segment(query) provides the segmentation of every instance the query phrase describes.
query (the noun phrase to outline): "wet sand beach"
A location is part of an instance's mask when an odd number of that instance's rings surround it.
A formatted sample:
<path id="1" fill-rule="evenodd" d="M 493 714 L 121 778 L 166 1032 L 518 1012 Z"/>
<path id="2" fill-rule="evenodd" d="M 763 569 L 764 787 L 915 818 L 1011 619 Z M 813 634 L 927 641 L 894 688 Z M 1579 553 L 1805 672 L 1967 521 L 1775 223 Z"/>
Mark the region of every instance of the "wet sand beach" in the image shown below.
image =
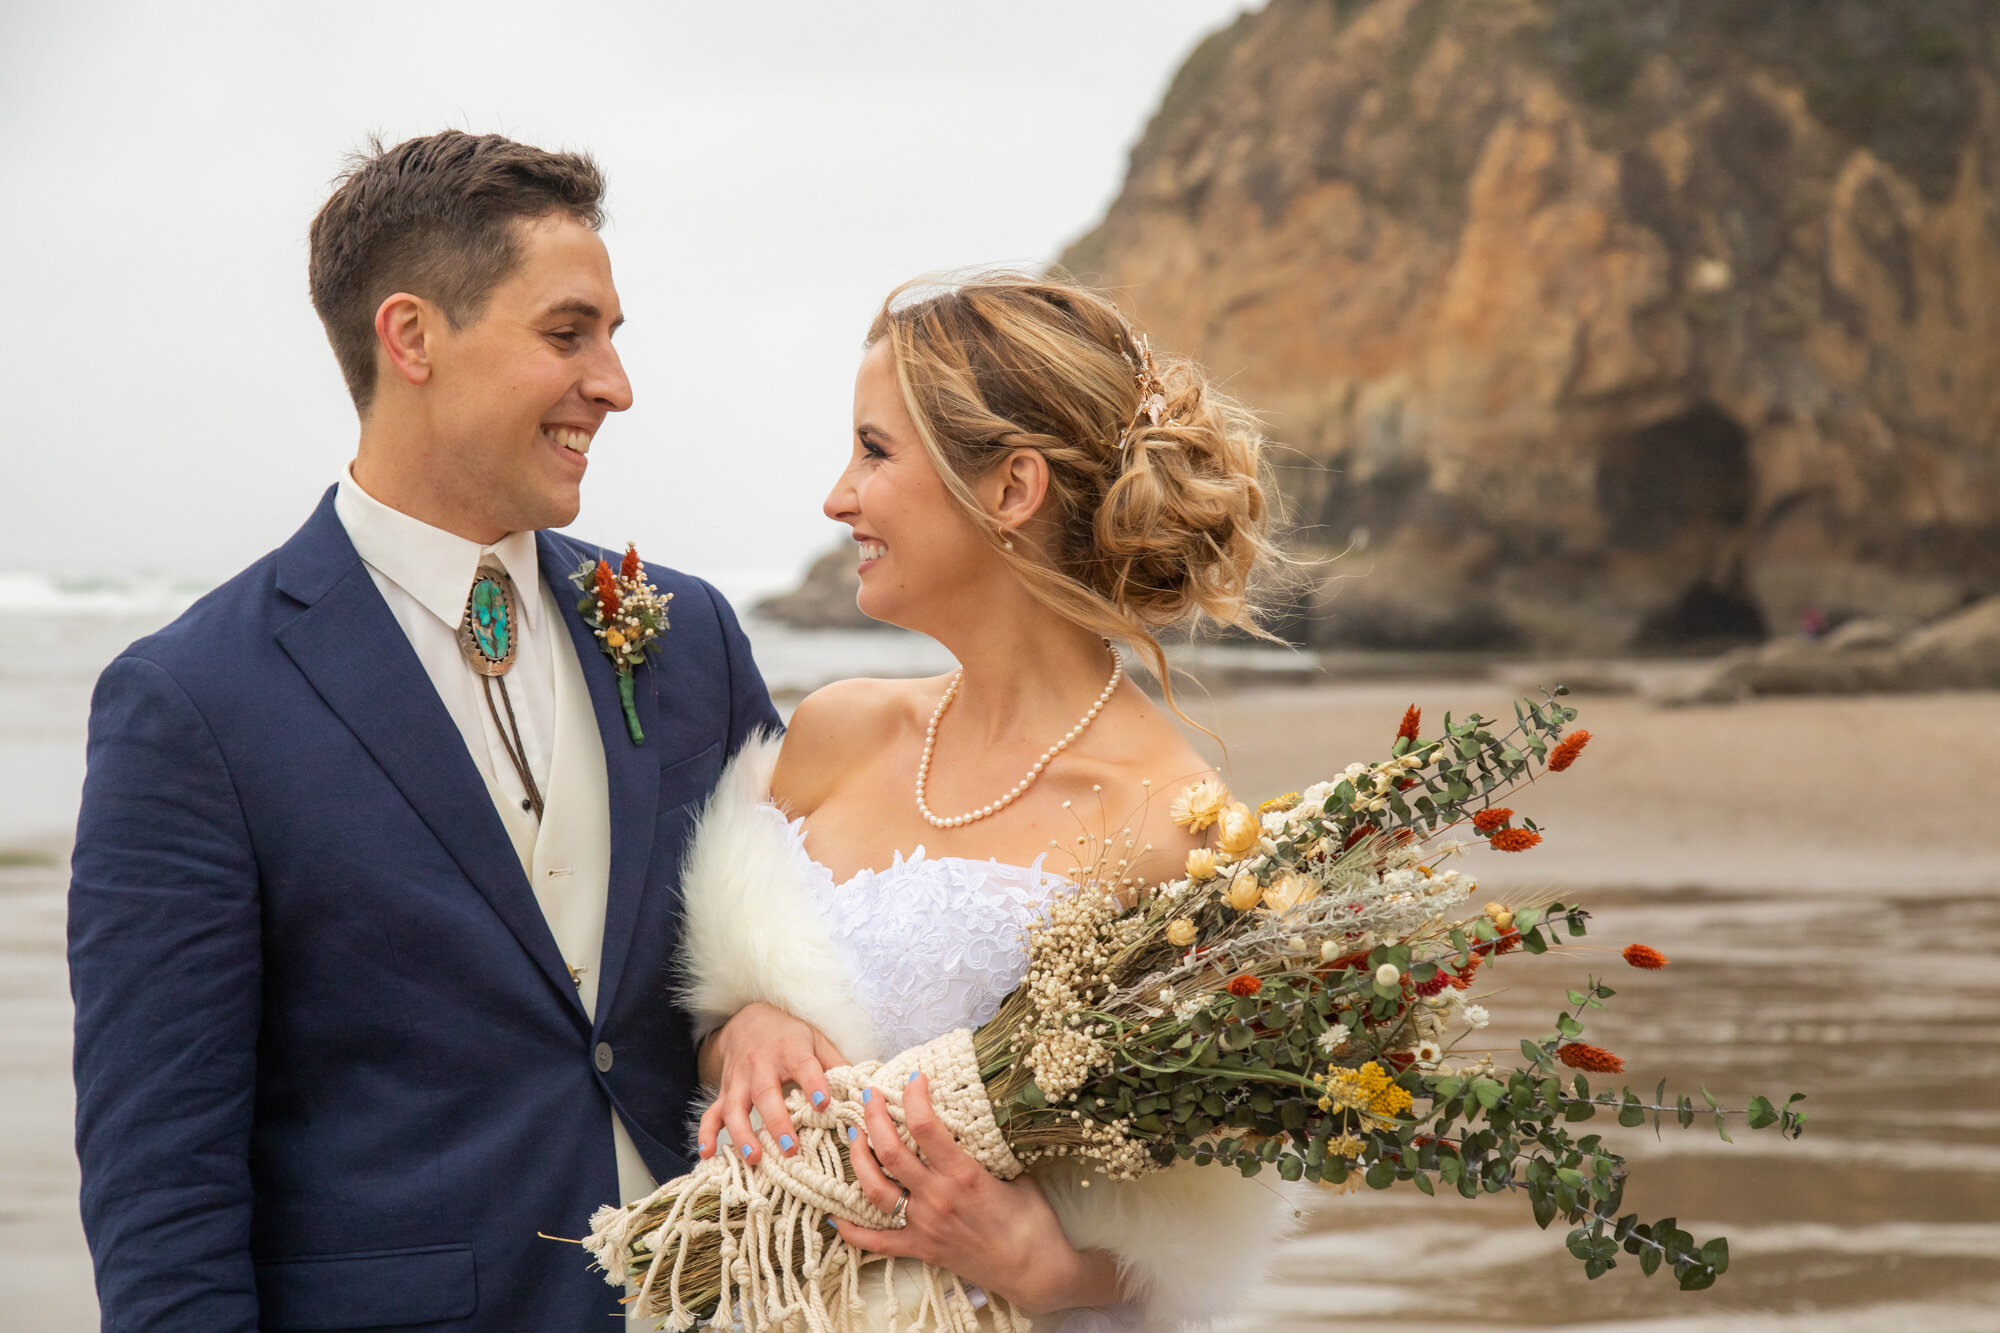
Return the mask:
<path id="1" fill-rule="evenodd" d="M 1573 771 L 1541 781 L 1513 803 L 1547 829 L 1545 845 L 1517 858 L 1487 853 L 1463 863 L 1490 897 L 1556 891 L 1594 911 L 1592 945 L 1652 944 L 1674 961 L 1658 974 L 1627 969 L 1612 952 L 1511 959 L 1489 970 L 1497 1059 L 1550 1024 L 1566 987 L 1599 970 L 1621 991 L 1588 1037 L 1624 1056 L 1634 1087 L 1713 1092 L 1726 1103 L 1804 1090 L 1812 1122 L 1800 1143 L 1737 1130 L 1733 1147 L 1706 1129 L 1608 1130 L 1638 1166 L 1626 1209 L 1732 1239 L 1732 1268 L 1710 1292 L 1683 1294 L 1628 1262 L 1593 1284 L 1562 1250 L 1563 1226 L 1537 1232 L 1521 1199 L 1428 1199 L 1414 1193 L 1326 1195 L 1277 1259 L 1276 1281 L 1247 1295 L 1236 1329 L 1594 1328 L 1828 1333 L 1920 1324 L 1926 1333 L 2000 1328 L 2000 823 L 1991 814 L 1991 743 L 2000 737 L 2000 693 L 1758 701 L 1729 707 L 1665 710 L 1631 697 L 1573 698 L 1595 738 Z M 0 835 L 0 1277 L 8 1327 L 74 1333 L 97 1327 L 70 1145 L 69 1008 L 63 950 L 65 836 L 46 823 Z M 1230 739 L 1228 778 L 1250 800 L 1297 787 L 1385 748 L 1406 703 L 1421 703 L 1431 733 L 1447 709 L 1509 716 L 1510 689 L 1487 681 L 1401 679 L 1238 690 L 1191 701 L 1192 714 Z M 69 669 L 109 655 L 88 633 L 41 676 L 0 678 L 0 731 L 15 808 L 72 809 L 89 675 Z"/>

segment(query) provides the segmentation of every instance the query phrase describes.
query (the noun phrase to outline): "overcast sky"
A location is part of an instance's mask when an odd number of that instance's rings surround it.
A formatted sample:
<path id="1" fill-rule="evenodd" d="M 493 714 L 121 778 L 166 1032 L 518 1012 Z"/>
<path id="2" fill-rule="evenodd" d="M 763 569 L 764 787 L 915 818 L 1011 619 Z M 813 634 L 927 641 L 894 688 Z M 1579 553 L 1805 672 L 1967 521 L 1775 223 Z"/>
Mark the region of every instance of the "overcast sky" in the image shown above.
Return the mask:
<path id="1" fill-rule="evenodd" d="M 628 322 L 619 339 L 637 401 L 597 437 L 577 531 L 610 544 L 633 538 L 655 559 L 713 574 L 792 568 L 840 533 L 817 509 L 844 455 L 860 336 L 888 288 L 917 273 L 989 261 L 1043 261 L 1095 222 L 1119 186 L 1127 153 L 1180 61 L 1202 36 L 1246 7 L 1237 0 L 1004 0 L 1000 3 L 532 4 L 0 3 L 1 358 L 11 416 L 0 497 L 0 571 L 223 577 L 291 534 L 352 452 L 357 425 L 305 291 L 305 231 L 344 155 L 373 130 L 391 141 L 449 126 L 595 152 L 610 178 L 608 243 Z"/>

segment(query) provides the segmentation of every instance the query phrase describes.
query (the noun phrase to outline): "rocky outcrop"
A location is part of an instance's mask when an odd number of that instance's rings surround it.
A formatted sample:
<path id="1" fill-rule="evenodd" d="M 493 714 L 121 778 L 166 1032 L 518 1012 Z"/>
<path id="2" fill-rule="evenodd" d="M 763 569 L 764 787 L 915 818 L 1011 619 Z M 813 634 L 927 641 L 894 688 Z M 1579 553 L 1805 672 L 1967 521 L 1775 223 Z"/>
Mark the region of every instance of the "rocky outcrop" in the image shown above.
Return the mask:
<path id="1" fill-rule="evenodd" d="M 1726 654 L 1707 677 L 1663 700 L 1671 704 L 1726 703 L 1757 695 L 1786 695 L 2000 688 L 2000 596 L 1993 596 L 1917 630 L 1884 618 L 1850 622 L 1821 639 L 1789 637 Z"/>
<path id="2" fill-rule="evenodd" d="M 1611 652 L 1754 641 L 1813 617 L 1930 620 L 2000 584 L 2000 12 L 1979 0 L 1481 0 L 1276 0 L 1206 40 L 1175 78 L 1104 221 L 1062 256 L 1067 268 L 1114 288 L 1160 345 L 1195 356 L 1270 419 L 1298 546 L 1328 562 L 1316 597 L 1290 630 L 1313 645 Z"/>
<path id="3" fill-rule="evenodd" d="M 854 629 L 882 627 L 881 623 L 870 619 L 859 610 L 856 601 L 859 588 L 858 565 L 853 542 L 843 541 L 814 560 L 800 585 L 791 591 L 761 599 L 752 607 L 755 615 L 799 629 Z"/>

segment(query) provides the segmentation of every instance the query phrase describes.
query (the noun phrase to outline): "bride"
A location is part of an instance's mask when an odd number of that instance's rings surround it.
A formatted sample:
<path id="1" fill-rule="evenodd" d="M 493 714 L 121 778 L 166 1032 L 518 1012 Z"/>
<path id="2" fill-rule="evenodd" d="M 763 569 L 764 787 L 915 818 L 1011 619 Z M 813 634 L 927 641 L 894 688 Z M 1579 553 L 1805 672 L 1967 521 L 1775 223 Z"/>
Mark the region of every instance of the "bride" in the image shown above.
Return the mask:
<path id="1" fill-rule="evenodd" d="M 886 1055 L 987 1019 L 1026 971 L 1025 927 L 1108 847 L 1096 871 L 1131 889 L 1175 876 L 1199 841 L 1172 822 L 1170 798 L 1209 768 L 1126 672 L 1118 648 L 1132 649 L 1165 682 L 1157 631 L 1199 619 L 1248 625 L 1250 579 L 1270 559 L 1256 422 L 1181 360 L 1160 360 L 1107 299 L 1068 282 L 1001 273 L 897 290 L 875 319 L 857 376 L 851 454 L 823 507 L 857 542 L 862 612 L 933 637 L 962 665 L 944 679 L 839 681 L 801 702 L 782 741 L 745 747 L 706 812 L 689 856 L 682 992 L 702 1034 L 701 1075 L 719 1093 L 699 1123 L 700 1154 L 797 1151 L 782 1091 L 789 1083 L 820 1105 L 828 1067 Z M 903 1228 L 877 1231 L 839 1222 L 841 1237 L 864 1251 L 918 1260 L 957 1275 L 976 1308 L 991 1294 L 1031 1317 L 1070 1310 L 1063 1327 L 1167 1327 L 1227 1312 L 1256 1281 L 1260 1260 L 1295 1211 L 1272 1181 L 1187 1164 L 1131 1182 L 1093 1180 L 1066 1162 L 1003 1182 L 982 1169 L 939 1125 L 920 1079 L 904 1090 L 909 1129 L 923 1153 L 904 1148 L 878 1095 L 850 1149 L 860 1187 Z"/>

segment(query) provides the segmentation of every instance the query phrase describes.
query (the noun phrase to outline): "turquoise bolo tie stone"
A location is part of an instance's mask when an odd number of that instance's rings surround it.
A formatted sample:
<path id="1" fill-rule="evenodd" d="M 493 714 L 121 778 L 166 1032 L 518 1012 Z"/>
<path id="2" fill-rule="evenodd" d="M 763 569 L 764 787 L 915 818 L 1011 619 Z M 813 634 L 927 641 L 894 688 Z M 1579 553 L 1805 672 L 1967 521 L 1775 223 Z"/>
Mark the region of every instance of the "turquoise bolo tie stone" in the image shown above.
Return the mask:
<path id="1" fill-rule="evenodd" d="M 471 592 L 472 629 L 479 651 L 491 662 L 502 662 L 508 658 L 511 647 L 511 610 L 505 590 L 497 580 L 483 576 L 476 581 Z"/>

